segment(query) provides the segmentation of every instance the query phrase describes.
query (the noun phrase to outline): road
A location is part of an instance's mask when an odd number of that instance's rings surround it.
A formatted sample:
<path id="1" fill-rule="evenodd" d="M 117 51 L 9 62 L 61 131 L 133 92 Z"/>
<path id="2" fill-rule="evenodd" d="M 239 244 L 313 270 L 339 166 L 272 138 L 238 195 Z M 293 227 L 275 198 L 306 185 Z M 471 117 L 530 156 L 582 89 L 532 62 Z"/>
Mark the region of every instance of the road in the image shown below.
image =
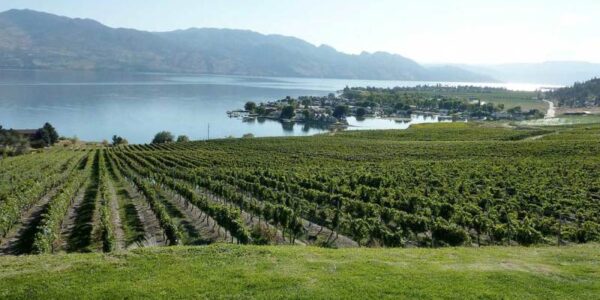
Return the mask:
<path id="1" fill-rule="evenodd" d="M 556 113 L 554 103 L 550 101 L 546 100 L 542 100 L 547 103 L 548 103 L 549 106 L 547 112 L 545 116 L 545 120 L 546 119 L 554 118 Z"/>

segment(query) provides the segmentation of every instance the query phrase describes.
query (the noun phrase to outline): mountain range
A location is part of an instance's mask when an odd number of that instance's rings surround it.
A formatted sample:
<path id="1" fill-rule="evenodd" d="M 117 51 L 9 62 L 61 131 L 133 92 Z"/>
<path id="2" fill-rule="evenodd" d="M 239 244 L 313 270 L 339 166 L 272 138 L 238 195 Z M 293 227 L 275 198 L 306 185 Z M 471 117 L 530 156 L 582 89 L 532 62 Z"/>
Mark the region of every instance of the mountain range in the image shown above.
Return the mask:
<path id="1" fill-rule="evenodd" d="M 160 72 L 184 72 L 214 74 L 332 78 L 375 79 L 491 82 L 493 78 L 454 66 L 425 67 L 410 59 L 399 55 L 382 52 L 355 55 L 342 53 L 326 45 L 316 46 L 297 38 L 278 35 L 267 35 L 245 30 L 197 28 L 167 32 L 149 32 L 130 29 L 112 28 L 90 19 L 69 18 L 30 10 L 10 10 L 0 14 L 0 68 L 145 71 Z"/>
<path id="2" fill-rule="evenodd" d="M 549 62 L 537 64 L 477 65 L 451 64 L 423 65 L 401 55 L 382 52 L 354 54 L 346 54 L 326 45 L 316 46 L 297 38 L 279 35 L 266 35 L 246 30 L 195 28 L 165 32 L 152 32 L 120 28 L 112 28 L 90 19 L 71 18 L 30 10 L 11 10 L 0 13 L 0 69 L 46 69 L 166 72 L 180 72 L 206 74 L 361 79 L 472 82 L 522 82 L 566 85 L 600 76 L 600 64 L 581 62 Z"/>

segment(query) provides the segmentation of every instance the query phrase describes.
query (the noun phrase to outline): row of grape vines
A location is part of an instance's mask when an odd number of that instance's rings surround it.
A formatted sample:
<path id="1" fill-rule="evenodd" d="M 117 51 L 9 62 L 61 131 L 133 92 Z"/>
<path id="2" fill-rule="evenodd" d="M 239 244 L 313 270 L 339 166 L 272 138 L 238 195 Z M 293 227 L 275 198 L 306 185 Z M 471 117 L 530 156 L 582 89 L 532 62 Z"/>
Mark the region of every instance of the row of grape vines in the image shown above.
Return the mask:
<path id="1" fill-rule="evenodd" d="M 567 139 L 560 139 L 560 130 L 547 138 L 514 141 L 512 137 L 521 135 L 503 128 L 499 131 L 460 125 L 449 131 L 420 129 L 419 133 L 347 134 L 306 138 L 240 139 L 198 142 L 140 145 L 74 150 L 53 150 L 0 161 L 0 251 L 13 240 L 31 240 L 31 246 L 22 253 L 48 253 L 66 251 L 110 251 L 153 244 L 180 245 L 224 241 L 243 244 L 305 244 L 335 247 L 421 247 L 549 244 L 554 245 L 600 241 L 600 141 L 597 128 L 570 128 L 565 131 Z M 81 238 L 89 238 L 89 246 L 75 248 L 63 246 L 77 237 L 71 227 L 91 227 Z M 460 140 L 460 131 L 468 132 L 468 140 Z M 91 214 L 86 218 L 77 218 L 84 213 Z"/>
<path id="2" fill-rule="evenodd" d="M 121 151 L 156 177 L 182 181 L 197 189 L 204 189 L 237 205 L 240 209 L 254 213 L 298 236 L 306 234 L 299 225 L 302 219 L 332 229 L 353 239 L 362 245 L 397 246 L 418 246 L 520 244 L 587 242 L 600 238 L 599 215 L 600 181 L 598 140 L 580 140 L 568 143 L 560 140 L 524 141 L 483 141 L 438 143 L 379 141 L 377 154 L 361 139 L 319 138 L 307 139 L 264 139 L 253 141 L 219 141 L 212 143 L 196 143 L 131 146 Z M 348 144 L 360 143 L 350 151 Z M 283 207 L 276 213 L 272 207 Z"/>

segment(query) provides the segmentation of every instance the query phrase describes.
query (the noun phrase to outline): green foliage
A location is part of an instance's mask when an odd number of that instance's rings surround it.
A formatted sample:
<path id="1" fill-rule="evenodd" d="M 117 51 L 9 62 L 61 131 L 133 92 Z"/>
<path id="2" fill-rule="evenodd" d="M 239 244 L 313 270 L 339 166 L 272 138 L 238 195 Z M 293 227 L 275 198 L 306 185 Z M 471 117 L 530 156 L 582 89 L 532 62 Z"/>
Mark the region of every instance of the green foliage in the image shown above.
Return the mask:
<path id="1" fill-rule="evenodd" d="M 63 220 L 77 192 L 84 184 L 88 178 L 89 174 L 92 170 L 92 165 L 95 161 L 94 157 L 90 153 L 85 160 L 85 168 L 81 169 L 71 169 L 66 169 L 68 176 L 65 180 L 65 184 L 61 186 L 57 193 L 49 203 L 48 209 L 41 217 L 40 224 L 37 226 L 32 248 L 34 253 L 51 253 L 55 251 L 55 243 L 59 236 Z"/>
<path id="2" fill-rule="evenodd" d="M 54 145 L 58 140 L 59 136 L 54 127 L 49 123 L 45 123 L 43 127 L 37 130 L 32 140 L 32 147 L 45 147 Z"/>
<path id="3" fill-rule="evenodd" d="M 526 299 L 596 299 L 600 291 L 600 276 L 598 269 L 600 248 L 597 244 L 563 247 L 498 247 L 476 248 L 466 247 L 439 249 L 326 249 L 313 247 L 259 246 L 221 245 L 201 247 L 181 247 L 137 249 L 130 252 L 111 254 L 82 254 L 42 256 L 0 257 L 2 272 L 0 287 L 2 297 L 9 299 L 65 299 L 85 297 L 90 299 L 123 298 L 135 299 L 194 298 L 220 299 L 225 298 L 288 299 L 487 299 L 491 298 Z"/>
<path id="4" fill-rule="evenodd" d="M 294 117 L 295 115 L 295 110 L 294 106 L 290 105 L 284 106 L 281 112 L 280 118 L 285 119 L 290 119 Z"/>
<path id="5" fill-rule="evenodd" d="M 444 245 L 455 246 L 459 246 L 464 244 L 469 240 L 469 236 L 465 229 L 458 225 L 454 223 L 449 223 L 444 220 L 434 223 L 432 230 L 432 234 L 435 239 L 436 246 Z"/>
<path id="6" fill-rule="evenodd" d="M 546 129 L 509 127 L 499 124 L 471 122 L 421 125 L 402 131 L 347 132 L 306 138 L 273 138 L 229 139 L 200 142 L 136 145 L 103 149 L 84 160 L 85 152 L 50 149 L 43 153 L 0 160 L 0 233 L 5 234 L 17 223 L 22 212 L 33 205 L 52 188 L 61 187 L 41 221 L 35 245 L 37 252 L 52 252 L 58 228 L 71 202 L 74 189 L 94 173 L 99 179 L 99 224 L 104 251 L 112 250 L 114 243 L 105 166 L 120 174 L 137 188 L 156 216 L 170 244 L 180 244 L 185 236 L 178 221 L 166 204 L 165 193 L 173 193 L 211 218 L 236 243 L 304 243 L 331 246 L 361 246 L 378 247 L 483 245 L 534 244 L 584 243 L 598 241 L 600 220 L 600 125 L 581 125 Z M 325 235 L 315 236 L 311 227 L 326 231 Z M 257 230 L 249 217 L 269 230 Z M 89 171 L 91 162 L 95 171 Z"/>
<path id="7" fill-rule="evenodd" d="M 128 143 L 127 139 L 124 138 L 120 136 L 114 135 L 113 134 L 112 141 L 112 145 L 115 146 L 123 145 L 127 145 Z"/>
<path id="8" fill-rule="evenodd" d="M 526 127 L 515 129 L 503 126 L 489 125 L 484 123 L 470 122 L 452 122 L 454 123 L 424 124 L 413 125 L 406 130 L 383 130 L 349 131 L 342 132 L 335 135 L 336 138 L 353 140 L 358 139 L 365 139 L 382 141 L 387 140 L 391 141 L 395 140 L 400 141 L 472 141 L 502 141 L 521 140 L 530 137 L 553 133 L 553 131 L 546 129 L 532 128 Z"/>
<path id="9" fill-rule="evenodd" d="M 365 116 L 367 112 L 365 108 L 361 107 L 359 107 L 356 111 L 356 117 L 361 118 Z"/>
<path id="10" fill-rule="evenodd" d="M 559 106 L 574 107 L 600 106 L 600 78 L 594 78 L 594 79 L 581 83 L 576 83 L 572 86 L 558 89 L 554 91 L 549 92 L 548 96 L 556 102 L 557 102 Z"/>
<path id="11" fill-rule="evenodd" d="M 107 169 L 105 155 L 104 151 L 100 150 L 96 152 L 96 157 L 98 165 L 98 188 L 99 192 L 98 194 L 100 205 L 100 231 L 102 243 L 102 250 L 105 252 L 110 252 L 114 250 L 116 246 L 116 239 L 114 235 L 113 223 L 111 214 L 110 203 L 111 200 L 108 189 L 108 185 L 109 177 Z"/>
<path id="12" fill-rule="evenodd" d="M 189 142 L 190 141 L 189 137 L 185 135 L 180 135 L 177 137 L 177 141 L 178 143 L 182 143 Z"/>
<path id="13" fill-rule="evenodd" d="M 564 238 L 574 243 L 596 239 L 594 224 L 599 224 L 597 192 L 589 189 L 598 185 L 599 143 L 598 129 L 582 140 L 563 140 L 527 139 L 532 137 L 571 132 L 572 128 L 548 129 L 495 127 L 471 122 L 422 125 L 403 131 L 348 132 L 309 138 L 283 138 L 216 140 L 209 143 L 193 143 L 177 148 L 161 146 L 151 149 L 123 148 L 120 155 L 139 161 L 143 168 L 165 183 L 167 176 L 183 184 L 203 188 L 244 210 L 257 215 L 294 238 L 303 236 L 302 229 L 295 227 L 299 220 L 306 220 L 332 229 L 366 246 L 430 245 L 432 241 L 435 246 L 480 244 L 485 245 L 516 243 L 525 245 L 556 242 L 558 211 L 554 198 L 567 199 L 561 211 L 578 216 L 579 220 L 566 220 L 561 228 Z M 582 237 L 585 230 L 589 227 L 589 236 Z"/>
<path id="14" fill-rule="evenodd" d="M 333 113 L 332 112 L 333 117 L 340 119 L 344 117 L 348 114 L 349 110 L 348 106 L 344 105 L 339 105 L 334 108 Z"/>
<path id="15" fill-rule="evenodd" d="M 29 140 L 22 135 L 18 133 L 14 130 L 8 130 L 4 129 L 0 125 L 0 157 L 7 156 L 12 156 L 24 154 L 29 151 L 30 145 Z"/>
<path id="16" fill-rule="evenodd" d="M 34 206 L 36 202 L 50 191 L 66 183 L 76 185 L 78 181 L 73 178 L 79 178 L 75 168 L 80 164 L 85 152 L 79 151 L 52 151 L 41 154 L 35 154 L 17 157 L 6 160 L 0 159 L 0 201 L 0 237 L 5 236 L 8 232 L 18 222 L 22 212 Z M 67 186 L 62 189 L 68 194 L 72 189 Z M 65 197 L 58 193 L 58 197 Z"/>
<path id="17" fill-rule="evenodd" d="M 167 131 L 162 131 L 158 133 L 157 133 L 152 141 L 152 144 L 158 144 L 169 143 L 174 141 L 174 137 L 173 134 Z"/>
<path id="18" fill-rule="evenodd" d="M 495 118 L 494 112 L 502 111 L 506 107 L 522 106 L 533 111 L 527 111 L 526 117 L 539 117 L 533 110 L 539 111 L 546 108 L 544 103 L 536 97 L 535 93 L 510 91 L 502 88 L 476 87 L 470 86 L 459 86 L 453 87 L 440 85 L 409 87 L 381 88 L 369 87 L 364 88 L 360 87 L 344 89 L 341 97 L 352 100 L 357 107 L 381 107 L 391 109 L 408 115 L 413 111 L 434 111 L 446 110 L 449 114 L 462 113 L 469 117 L 476 118 Z"/>
<path id="19" fill-rule="evenodd" d="M 255 102 L 249 101 L 250 102 L 246 102 L 244 108 L 246 111 L 253 112 L 256 110 L 257 106 Z"/>

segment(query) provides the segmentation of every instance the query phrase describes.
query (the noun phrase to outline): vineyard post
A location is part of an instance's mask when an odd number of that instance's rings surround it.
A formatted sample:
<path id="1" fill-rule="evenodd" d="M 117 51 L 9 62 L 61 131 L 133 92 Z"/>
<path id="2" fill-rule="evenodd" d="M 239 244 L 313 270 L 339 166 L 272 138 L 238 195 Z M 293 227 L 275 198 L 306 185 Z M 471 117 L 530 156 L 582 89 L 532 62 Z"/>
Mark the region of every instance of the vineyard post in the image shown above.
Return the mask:
<path id="1" fill-rule="evenodd" d="M 508 235 L 508 246 L 511 246 L 512 236 L 512 229 L 510 216 L 507 212 L 507 217 Z"/>
<path id="2" fill-rule="evenodd" d="M 561 235 L 563 219 L 562 216 L 562 211 L 559 211 L 559 226 L 558 230 L 557 245 L 559 248 L 561 245 Z"/>
<path id="3" fill-rule="evenodd" d="M 435 225 L 435 219 L 432 213 L 431 217 L 432 225 L 430 229 L 431 239 L 431 248 L 435 248 L 435 239 L 434 235 L 433 228 Z"/>

